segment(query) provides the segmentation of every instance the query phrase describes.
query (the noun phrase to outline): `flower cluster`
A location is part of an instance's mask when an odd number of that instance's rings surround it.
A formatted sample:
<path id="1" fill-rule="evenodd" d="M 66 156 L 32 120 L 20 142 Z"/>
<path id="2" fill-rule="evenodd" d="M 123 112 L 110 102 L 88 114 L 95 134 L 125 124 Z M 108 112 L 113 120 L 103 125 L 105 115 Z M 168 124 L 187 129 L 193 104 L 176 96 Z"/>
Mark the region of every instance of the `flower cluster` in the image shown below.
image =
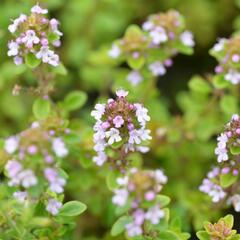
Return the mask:
<path id="1" fill-rule="evenodd" d="M 217 147 L 215 150 L 215 154 L 217 155 L 217 159 L 219 163 L 223 162 L 224 161 L 228 161 L 229 159 L 229 154 L 236 152 L 240 146 L 240 117 L 236 114 L 234 114 L 230 122 L 226 124 L 224 132 L 220 135 L 217 139 L 218 142 Z"/>
<path id="2" fill-rule="evenodd" d="M 240 52 L 239 48 L 240 46 L 239 42 L 240 40 L 240 36 L 235 36 L 229 39 L 222 39 L 224 38 L 218 40 L 218 41 L 213 47 L 210 52 L 217 60 L 219 64 L 219 65 L 216 66 L 215 71 L 217 75 L 218 76 L 223 77 L 223 79 L 233 84 L 237 84 L 240 83 L 240 69 L 239 65 L 240 61 Z"/>
<path id="3" fill-rule="evenodd" d="M 98 154 L 92 159 L 97 165 L 102 166 L 108 159 L 112 164 L 112 166 L 122 169 L 128 164 L 126 156 L 129 151 L 134 151 L 147 152 L 148 148 L 142 145 L 146 141 L 151 139 L 150 130 L 146 129 L 146 124 L 150 119 L 148 114 L 148 110 L 139 103 L 129 103 L 126 98 L 128 92 L 121 90 L 116 91 L 117 99 L 109 99 L 107 104 L 96 104 L 95 109 L 90 113 L 96 120 L 94 127 L 95 134 L 94 135 L 94 149 Z M 107 156 L 108 149 L 117 149 L 120 151 L 114 151 L 117 156 L 113 157 Z"/>
<path id="4" fill-rule="evenodd" d="M 218 202 L 225 198 L 227 194 L 226 193 L 220 185 L 220 175 L 221 171 L 219 167 L 215 167 L 207 174 L 207 178 L 204 179 L 202 185 L 199 187 L 200 191 L 201 191 L 209 195 L 214 203 Z M 224 175 L 224 171 L 222 171 L 223 173 Z"/>
<path id="5" fill-rule="evenodd" d="M 143 234 L 143 226 L 146 221 L 156 226 L 165 216 L 165 212 L 160 203 L 158 193 L 162 190 L 163 184 L 167 183 L 167 178 L 161 170 L 149 171 L 151 170 L 139 170 L 135 168 L 131 168 L 128 175 L 121 178 L 117 178 L 118 188 L 114 190 L 114 195 L 111 201 L 119 208 L 126 208 L 131 217 L 131 220 L 125 227 L 130 238 L 139 235 Z"/>
<path id="6" fill-rule="evenodd" d="M 176 11 L 171 10 L 165 13 L 154 14 L 149 16 L 146 22 L 144 22 L 141 29 L 136 26 L 130 26 L 127 30 L 124 37 L 114 43 L 108 53 L 111 58 L 118 59 L 122 61 L 126 61 L 130 67 L 135 69 L 128 74 L 127 78 L 133 85 L 137 85 L 143 78 L 139 70 L 145 65 L 154 77 L 165 75 L 166 71 L 166 68 L 172 66 L 172 58 L 179 52 L 187 54 L 192 53 L 192 48 L 194 45 L 193 35 L 190 31 L 186 31 L 183 17 Z"/>
<path id="7" fill-rule="evenodd" d="M 238 186 L 239 167 L 240 141 L 240 117 L 236 114 L 234 114 L 230 122 L 226 124 L 224 132 L 217 138 L 218 143 L 215 152 L 219 166 L 214 168 L 210 171 L 200 187 L 200 191 L 207 193 L 211 197 L 213 202 L 219 202 L 222 200 L 226 200 L 228 204 L 233 204 L 235 210 L 240 212 L 240 198 Z"/>
<path id="8" fill-rule="evenodd" d="M 46 208 L 51 214 L 56 215 L 62 204 L 57 199 L 58 194 L 62 194 L 64 190 L 64 186 L 66 183 L 66 179 L 59 166 L 60 160 L 68 155 L 68 149 L 60 134 L 63 134 L 64 129 L 61 125 L 55 128 L 39 122 L 34 122 L 30 128 L 15 136 L 12 136 L 6 139 L 4 145 L 4 150 L 6 154 L 7 162 L 5 166 L 6 174 L 8 178 L 8 185 L 18 190 L 12 195 L 22 203 L 27 200 L 36 199 L 36 197 L 42 198 L 48 203 Z M 32 191 L 34 188 L 42 190 L 36 195 L 36 191 L 32 197 Z M 66 133 L 69 132 L 65 130 Z"/>
<path id="9" fill-rule="evenodd" d="M 16 65 L 24 64 L 22 63 L 32 61 L 39 63 L 47 63 L 50 65 L 55 66 L 59 65 L 59 56 L 54 52 L 54 48 L 61 45 L 60 37 L 64 34 L 58 30 L 59 21 L 53 18 L 49 20 L 46 16 L 48 9 L 43 9 L 38 5 L 31 8 L 31 15 L 29 16 L 22 14 L 9 25 L 8 30 L 12 33 L 14 37 L 8 44 L 8 56 L 12 56 Z"/>

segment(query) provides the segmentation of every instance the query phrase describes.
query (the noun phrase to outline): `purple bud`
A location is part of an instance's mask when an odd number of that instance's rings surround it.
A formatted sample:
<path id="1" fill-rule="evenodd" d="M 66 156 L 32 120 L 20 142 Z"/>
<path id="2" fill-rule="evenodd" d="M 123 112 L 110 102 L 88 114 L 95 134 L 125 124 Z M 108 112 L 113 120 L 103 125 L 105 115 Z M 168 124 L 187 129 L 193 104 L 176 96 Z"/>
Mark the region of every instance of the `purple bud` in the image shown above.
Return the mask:
<path id="1" fill-rule="evenodd" d="M 140 55 L 139 52 L 133 52 L 132 55 L 132 57 L 136 59 L 139 58 Z"/>
<path id="2" fill-rule="evenodd" d="M 145 198 L 147 201 L 151 201 L 154 200 L 155 196 L 156 196 L 154 191 L 149 191 L 145 193 Z"/>
<path id="3" fill-rule="evenodd" d="M 104 121 L 106 122 L 103 122 L 101 126 L 102 126 L 103 129 L 108 129 L 110 127 L 110 123 L 108 121 Z"/>
<path id="4" fill-rule="evenodd" d="M 238 175 L 239 171 L 236 169 L 235 168 L 232 172 L 233 175 L 236 176 Z"/>
<path id="5" fill-rule="evenodd" d="M 236 133 L 239 134 L 240 134 L 240 128 L 238 128 L 237 130 L 236 128 Z"/>
<path id="6" fill-rule="evenodd" d="M 48 40 L 46 38 L 42 38 L 44 39 L 41 39 L 41 45 L 44 46 L 48 46 Z"/>
<path id="7" fill-rule="evenodd" d="M 33 155 L 36 154 L 38 149 L 37 150 L 37 146 L 33 145 L 29 146 L 27 150 L 29 154 Z"/>
<path id="8" fill-rule="evenodd" d="M 226 133 L 228 138 L 232 137 L 232 133 L 233 132 L 229 131 Z"/>
<path id="9" fill-rule="evenodd" d="M 48 155 L 44 157 L 46 158 L 45 159 L 46 163 L 53 163 L 53 157 L 49 155 Z"/>
<path id="10" fill-rule="evenodd" d="M 17 45 L 18 44 L 21 44 L 22 42 L 22 40 L 19 36 L 16 40 Z"/>
<path id="11" fill-rule="evenodd" d="M 174 32 L 169 32 L 168 36 L 169 34 L 169 39 L 173 40 L 175 37 L 175 36 Z"/>
<path id="12" fill-rule="evenodd" d="M 230 170 L 230 168 L 228 167 L 224 167 L 226 168 L 223 168 L 221 172 L 223 173 L 221 174 L 227 174 Z"/>
<path id="13" fill-rule="evenodd" d="M 238 54 L 234 54 L 232 57 L 232 61 L 236 63 L 239 62 L 240 58 L 240 56 Z"/>
<path id="14" fill-rule="evenodd" d="M 129 110 L 133 110 L 134 109 L 134 105 L 133 104 L 129 104 L 128 106 Z"/>
<path id="15" fill-rule="evenodd" d="M 55 135 L 55 131 L 54 130 L 50 130 L 49 133 L 51 136 Z"/>
<path id="16" fill-rule="evenodd" d="M 222 73 L 223 71 L 223 67 L 219 65 L 215 67 L 215 73 Z"/>
<path id="17" fill-rule="evenodd" d="M 135 130 L 134 129 L 134 125 L 131 123 L 129 123 L 128 126 L 127 126 L 129 131 Z"/>
<path id="18" fill-rule="evenodd" d="M 166 67 L 170 67 L 174 64 L 173 63 L 172 59 L 168 59 L 166 60 L 165 60 L 164 64 Z"/>
<path id="19" fill-rule="evenodd" d="M 47 24 L 48 23 L 48 19 L 46 18 L 42 18 L 41 21 L 43 24 Z"/>

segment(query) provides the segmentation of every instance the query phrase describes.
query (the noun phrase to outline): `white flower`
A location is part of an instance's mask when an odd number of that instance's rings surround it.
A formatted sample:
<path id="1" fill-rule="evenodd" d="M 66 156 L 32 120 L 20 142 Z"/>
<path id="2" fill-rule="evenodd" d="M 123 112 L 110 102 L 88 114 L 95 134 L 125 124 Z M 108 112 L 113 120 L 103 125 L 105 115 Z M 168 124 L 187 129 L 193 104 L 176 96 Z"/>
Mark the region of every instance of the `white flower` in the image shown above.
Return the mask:
<path id="1" fill-rule="evenodd" d="M 115 189 L 114 192 L 115 195 L 113 196 L 112 201 L 115 204 L 119 206 L 124 206 L 126 204 L 128 197 L 129 194 L 127 190 L 125 189 Z"/>
<path id="2" fill-rule="evenodd" d="M 139 71 L 134 70 L 130 72 L 127 76 L 127 80 L 134 86 L 138 85 L 141 81 L 142 83 L 143 78 L 141 74 L 140 75 Z"/>
<path id="3" fill-rule="evenodd" d="M 124 118 L 123 120 L 122 116 L 118 115 L 113 119 L 113 124 L 114 124 L 116 128 L 120 128 L 124 123 Z"/>
<path id="4" fill-rule="evenodd" d="M 155 206 L 150 208 L 145 215 L 145 218 L 151 222 L 151 223 L 155 225 L 156 223 L 157 225 L 160 221 L 160 219 L 164 218 L 165 214 L 163 210 L 160 209 L 158 205 Z"/>
<path id="5" fill-rule="evenodd" d="M 144 31 L 148 31 L 152 29 L 153 29 L 154 25 L 151 21 L 147 21 L 143 23 L 142 27 Z"/>
<path id="6" fill-rule="evenodd" d="M 57 19 L 54 18 L 50 20 L 50 25 L 52 29 L 53 32 L 59 36 L 63 36 L 63 33 L 58 30 L 59 22 Z"/>
<path id="7" fill-rule="evenodd" d="M 37 184 L 38 181 L 35 175 L 34 176 L 34 172 L 30 169 L 27 169 L 23 171 L 18 174 L 18 176 L 21 181 L 22 186 L 26 188 L 28 188 Z"/>
<path id="8" fill-rule="evenodd" d="M 217 185 L 213 185 L 211 189 L 208 193 L 209 196 L 212 197 L 212 201 L 215 203 L 218 202 L 226 196 L 226 194 L 221 187 Z"/>
<path id="9" fill-rule="evenodd" d="M 126 186 L 128 184 L 128 180 L 129 180 L 128 176 L 126 176 L 122 177 L 117 178 L 117 180 L 116 180 L 118 184 L 118 185 L 122 186 Z"/>
<path id="10" fill-rule="evenodd" d="M 8 56 L 14 56 L 18 55 L 19 51 L 19 46 L 16 42 L 12 41 L 8 43 L 8 49 L 9 47 L 8 53 L 7 51 Z"/>
<path id="11" fill-rule="evenodd" d="M 49 64 L 55 67 L 59 65 L 59 56 L 56 54 L 51 54 L 49 57 L 48 62 Z"/>
<path id="12" fill-rule="evenodd" d="M 98 166 L 102 166 L 107 160 L 107 156 L 104 152 L 100 151 L 102 152 L 98 152 L 98 155 L 94 157 L 93 156 L 93 160 Z"/>
<path id="13" fill-rule="evenodd" d="M 162 170 L 157 170 L 154 172 L 156 181 L 161 184 L 165 184 L 166 183 L 168 179 L 167 176 L 165 176 Z"/>
<path id="14" fill-rule="evenodd" d="M 91 112 L 91 116 L 95 118 L 96 120 L 100 120 L 105 111 L 105 104 L 97 104 L 96 103 L 95 108 L 96 109 Z"/>
<path id="15" fill-rule="evenodd" d="M 142 128 L 138 130 L 140 138 L 144 141 L 149 140 L 153 139 L 152 138 L 150 135 L 150 132 L 152 132 L 148 129 L 147 129 Z"/>
<path id="16" fill-rule="evenodd" d="M 67 156 L 68 154 L 68 150 L 65 145 L 65 144 L 61 138 L 54 138 L 52 144 L 52 148 L 55 153 L 57 156 L 62 158 L 63 157 Z"/>
<path id="17" fill-rule="evenodd" d="M 58 55 L 53 52 L 55 51 L 50 50 L 48 46 L 42 46 L 39 52 L 37 52 L 36 56 L 38 59 L 42 59 L 43 63 L 48 63 L 53 66 L 58 66 L 59 64 L 59 57 Z"/>
<path id="18" fill-rule="evenodd" d="M 217 155 L 218 161 L 219 163 L 223 161 L 227 161 L 228 159 L 227 149 L 225 148 L 221 148 L 217 147 L 215 150 L 215 154 Z"/>
<path id="19" fill-rule="evenodd" d="M 22 170 L 22 166 L 21 163 L 17 162 L 19 161 L 14 160 L 10 160 L 10 162 L 9 160 L 5 166 L 5 168 L 7 172 L 9 177 L 12 178 L 16 177 L 18 173 Z"/>
<path id="20" fill-rule="evenodd" d="M 149 69 L 153 75 L 154 76 L 161 76 L 165 74 L 166 73 L 166 69 L 162 63 L 158 61 L 154 62 L 149 65 Z"/>
<path id="21" fill-rule="evenodd" d="M 137 103 L 133 105 L 136 107 L 136 115 L 139 123 L 143 126 L 145 126 L 146 121 L 149 121 L 150 119 L 150 118 L 147 113 L 148 113 L 148 110 L 141 105 L 142 104 Z"/>
<path id="22" fill-rule="evenodd" d="M 46 9 L 42 9 L 38 4 L 34 6 L 31 8 L 31 13 L 42 14 L 47 14 L 48 12 L 48 10 Z"/>
<path id="23" fill-rule="evenodd" d="M 56 180 L 51 182 L 49 187 L 52 192 L 59 193 L 57 194 L 63 193 L 64 189 L 63 187 L 65 186 L 66 182 L 66 180 L 64 178 L 58 177 L 55 179 Z"/>
<path id="24" fill-rule="evenodd" d="M 119 47 L 115 44 L 113 44 L 111 49 L 108 51 L 108 55 L 113 58 L 118 58 L 121 53 L 121 51 Z"/>
<path id="25" fill-rule="evenodd" d="M 33 30 L 27 30 L 24 37 L 22 38 L 22 42 L 25 43 L 26 47 L 31 48 L 33 47 L 33 44 L 37 44 L 41 41 L 40 40 L 36 35 L 35 31 Z"/>
<path id="26" fill-rule="evenodd" d="M 185 31 L 180 35 L 180 39 L 185 46 L 193 47 L 195 44 L 194 40 L 193 39 L 193 34 L 189 31 Z"/>
<path id="27" fill-rule="evenodd" d="M 59 210 L 62 206 L 62 203 L 60 202 L 55 199 L 50 199 L 48 202 L 47 207 L 46 205 L 46 210 L 51 213 L 51 214 L 55 216 L 56 215 L 58 214 Z"/>
<path id="28" fill-rule="evenodd" d="M 236 71 L 237 70 L 230 69 L 226 75 L 225 74 L 225 79 L 235 85 L 236 83 L 237 85 L 240 81 L 240 72 Z"/>
<path id="29" fill-rule="evenodd" d="M 219 39 L 217 43 L 213 46 L 213 50 L 216 52 L 218 52 L 222 50 L 223 50 L 225 42 L 226 42 L 226 39 L 222 38 L 220 39 Z"/>
<path id="30" fill-rule="evenodd" d="M 145 146 L 138 146 L 137 145 L 136 150 L 142 153 L 146 153 L 149 152 L 150 148 L 149 150 L 149 147 Z"/>
<path id="31" fill-rule="evenodd" d="M 20 203 L 24 203 L 26 200 L 28 196 L 28 193 L 25 191 L 17 191 L 13 193 L 13 197 L 19 201 Z"/>
<path id="32" fill-rule="evenodd" d="M 135 129 L 129 132 L 129 138 L 128 142 L 131 144 L 135 144 L 133 143 L 140 144 L 141 142 L 141 140 L 140 135 L 138 130 Z"/>
<path id="33" fill-rule="evenodd" d="M 120 89 L 116 91 L 116 95 L 119 97 L 126 97 L 127 96 L 129 92 L 122 89 Z"/>
<path id="34" fill-rule="evenodd" d="M 150 32 L 150 35 L 152 39 L 152 42 L 157 45 L 163 42 L 166 42 L 168 39 L 168 37 L 166 33 L 165 29 L 159 26 L 157 27 Z"/>
<path id="35" fill-rule="evenodd" d="M 110 139 L 108 139 L 108 144 L 111 145 L 115 142 L 120 142 L 122 139 L 120 135 L 120 134 L 119 130 L 115 128 L 111 128 L 109 132 L 108 130 L 106 133 L 106 137 Z"/>
<path id="36" fill-rule="evenodd" d="M 142 228 L 140 227 L 142 226 L 137 225 L 137 224 L 133 222 L 128 224 L 124 227 L 127 229 L 128 236 L 131 237 L 137 236 L 142 234 L 143 232 Z"/>
<path id="37" fill-rule="evenodd" d="M 27 16 L 23 14 L 22 14 L 18 17 L 20 18 L 15 19 L 11 25 L 9 25 L 8 29 L 11 33 L 15 33 L 16 32 L 19 25 L 21 23 L 27 20 Z"/>
<path id="38" fill-rule="evenodd" d="M 240 195 L 238 194 L 236 194 L 232 196 L 229 200 L 229 202 L 233 204 L 234 209 L 236 212 L 240 212 Z"/>
<path id="39" fill-rule="evenodd" d="M 5 140 L 4 147 L 5 151 L 10 154 L 14 153 L 17 149 L 19 145 L 19 139 L 17 137 L 13 136 L 10 137 Z"/>
<path id="40" fill-rule="evenodd" d="M 239 115 L 237 114 L 233 114 L 231 120 L 235 121 L 239 120 Z"/>

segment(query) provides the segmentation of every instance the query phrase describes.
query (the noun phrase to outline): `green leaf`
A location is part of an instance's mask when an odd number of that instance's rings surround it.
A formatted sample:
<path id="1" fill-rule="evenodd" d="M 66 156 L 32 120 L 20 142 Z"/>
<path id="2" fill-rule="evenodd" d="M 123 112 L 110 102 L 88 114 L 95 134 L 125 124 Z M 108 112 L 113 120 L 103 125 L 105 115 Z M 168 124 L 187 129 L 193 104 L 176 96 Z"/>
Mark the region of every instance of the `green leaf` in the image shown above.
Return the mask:
<path id="1" fill-rule="evenodd" d="M 144 64 L 145 63 L 145 59 L 144 56 L 139 56 L 138 58 L 134 58 L 130 56 L 130 57 L 127 58 L 127 62 L 130 67 L 136 70 L 140 69 Z"/>
<path id="2" fill-rule="evenodd" d="M 180 239 L 174 232 L 170 231 L 166 231 L 164 232 L 160 232 L 157 238 L 157 240 L 180 240 Z"/>
<path id="3" fill-rule="evenodd" d="M 86 102 L 87 100 L 87 94 L 85 92 L 79 91 L 74 91 L 70 93 L 65 97 L 63 104 L 63 106 L 66 110 L 71 111 L 81 108 Z"/>
<path id="4" fill-rule="evenodd" d="M 60 210 L 58 215 L 61 216 L 63 216 L 70 217 L 79 215 L 84 212 L 87 208 L 87 206 L 81 202 L 79 201 L 71 201 L 66 203 L 65 203 Z"/>
<path id="5" fill-rule="evenodd" d="M 199 240 L 210 240 L 210 237 L 206 231 L 198 231 L 200 232 L 196 232 L 198 233 L 196 234 Z"/>
<path id="6" fill-rule="evenodd" d="M 111 230 L 111 234 L 112 236 L 116 236 L 123 232 L 125 230 L 125 226 L 132 221 L 132 218 L 129 216 L 123 216 L 119 218 L 114 224 Z"/>
<path id="7" fill-rule="evenodd" d="M 211 92 L 211 88 L 209 84 L 202 78 L 198 76 L 193 77 L 190 81 L 189 84 L 190 89 L 196 92 L 202 93 L 203 94 L 207 94 Z"/>
<path id="8" fill-rule="evenodd" d="M 238 104 L 236 98 L 230 95 L 225 95 L 221 98 L 220 103 L 220 107 L 223 112 L 227 114 L 232 114 L 233 112 L 237 112 L 238 110 Z"/>
<path id="9" fill-rule="evenodd" d="M 235 183 L 238 178 L 238 176 L 235 176 L 231 173 L 227 173 L 229 174 L 222 174 L 220 177 L 220 183 L 223 188 L 226 188 L 230 186 L 234 183 Z"/>
<path id="10" fill-rule="evenodd" d="M 240 153 L 240 147 L 232 146 L 231 145 L 230 150 L 231 154 L 235 155 L 239 155 Z"/>
<path id="11" fill-rule="evenodd" d="M 225 74 L 216 74 L 218 75 L 214 75 L 212 79 L 213 80 L 213 84 L 215 88 L 222 89 L 227 87 L 231 85 L 230 84 L 229 82 L 225 80 L 224 75 Z"/>
<path id="12" fill-rule="evenodd" d="M 157 195 L 157 203 L 158 201 L 161 207 L 162 208 L 169 204 L 171 200 L 168 196 L 162 195 Z"/>
<path id="13" fill-rule="evenodd" d="M 41 63 L 41 59 L 37 59 L 35 55 L 32 53 L 28 53 L 25 57 L 25 62 L 28 67 L 32 68 L 36 68 Z"/>
<path id="14" fill-rule="evenodd" d="M 223 219 L 225 223 L 226 223 L 229 228 L 232 228 L 234 223 L 234 219 L 233 215 L 229 214 L 227 215 L 223 218 Z"/>
<path id="15" fill-rule="evenodd" d="M 50 112 L 51 107 L 50 106 L 50 102 L 48 100 L 40 98 L 36 99 L 33 105 L 33 110 L 34 116 L 38 119 L 43 120 L 41 119 L 46 119 L 48 116 Z"/>
<path id="16" fill-rule="evenodd" d="M 185 45 L 180 41 L 176 41 L 178 42 L 175 42 L 174 46 L 180 53 L 188 55 L 192 55 L 194 51 L 193 48 Z"/>
<path id="17" fill-rule="evenodd" d="M 113 170 L 109 170 L 109 172 L 108 172 L 106 180 L 107 186 L 110 189 L 108 190 L 113 190 L 117 188 L 118 186 L 116 179 L 119 177 L 119 173 Z"/>
<path id="18" fill-rule="evenodd" d="M 67 70 L 63 64 L 61 62 L 59 65 L 53 68 L 52 67 L 52 71 L 54 74 L 63 75 L 61 76 L 66 76 L 67 74 Z"/>
<path id="19" fill-rule="evenodd" d="M 48 41 L 51 42 L 51 43 L 56 41 L 60 39 L 60 36 L 57 34 L 53 32 L 51 32 L 48 36 Z"/>

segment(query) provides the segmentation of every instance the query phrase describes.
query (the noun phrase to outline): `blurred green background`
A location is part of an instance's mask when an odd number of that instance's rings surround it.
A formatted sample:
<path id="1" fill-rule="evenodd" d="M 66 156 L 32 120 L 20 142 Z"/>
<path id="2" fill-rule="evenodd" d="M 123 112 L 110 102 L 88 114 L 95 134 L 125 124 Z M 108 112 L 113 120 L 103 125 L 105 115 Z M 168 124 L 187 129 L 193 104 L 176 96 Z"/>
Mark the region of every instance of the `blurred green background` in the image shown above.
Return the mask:
<path id="1" fill-rule="evenodd" d="M 158 88 L 161 93 L 162 100 L 168 108 L 169 112 L 163 116 L 162 124 L 170 119 L 168 113 L 181 114 L 184 110 L 181 104 L 185 99 L 179 100 L 177 105 L 176 97 L 177 93 L 188 88 L 188 82 L 192 75 L 199 74 L 204 75 L 213 72 L 216 61 L 207 53 L 218 37 L 227 37 L 240 28 L 239 0 L 114 0 L 38 0 L 39 3 L 50 10 L 50 15 L 60 20 L 63 33 L 63 44 L 60 50 L 60 57 L 68 71 L 67 75 L 56 78 L 56 90 L 53 97 L 55 101 L 63 99 L 66 94 L 75 89 L 85 90 L 88 95 L 88 101 L 85 107 L 80 111 L 75 112 L 70 116 L 73 120 L 73 125 L 80 130 L 83 138 L 89 137 L 91 133 L 91 122 L 89 123 L 89 113 L 98 95 L 108 93 L 114 81 L 114 69 L 108 66 L 94 64 L 93 58 L 101 48 L 110 47 L 112 41 L 122 36 L 127 26 L 133 23 L 142 24 L 149 14 L 155 13 L 173 8 L 177 10 L 186 17 L 187 28 L 193 32 L 196 41 L 195 54 L 191 56 L 184 56 L 180 55 L 175 58 L 173 67 L 169 69 L 166 75 L 158 80 Z M 211 163 L 215 141 L 199 150 L 212 135 L 205 137 L 194 143 L 189 142 L 185 143 L 173 153 L 173 145 L 164 145 L 162 150 L 158 142 L 153 143 L 154 152 L 147 157 L 155 157 L 154 161 L 146 163 L 147 165 L 157 167 L 162 166 L 166 171 L 167 175 L 171 178 L 168 193 L 175 203 L 173 213 L 185 217 L 187 213 L 189 217 L 184 229 L 191 231 L 195 225 L 199 227 L 204 215 L 198 219 L 199 212 L 188 206 L 193 205 L 198 209 L 200 195 L 197 191 L 197 187 Z M 31 7 L 37 1 L 17 0 L 0 0 L 0 136 L 5 137 L 22 130 L 28 126 L 32 116 L 32 104 L 35 97 L 23 94 L 17 97 L 12 95 L 12 89 L 15 84 L 31 85 L 35 81 L 31 72 L 22 67 L 13 66 L 12 59 L 7 57 L 7 43 L 10 37 L 7 29 L 11 19 L 18 17 L 20 13 L 28 13 Z M 108 230 L 114 221 L 113 208 L 110 195 L 103 180 L 103 173 L 96 173 L 96 169 L 91 168 L 86 171 L 80 168 L 78 160 L 66 163 L 66 167 L 70 172 L 70 178 L 68 188 L 68 199 L 80 199 L 89 206 L 89 212 L 79 219 L 79 225 L 74 236 L 82 236 L 83 240 L 112 239 L 108 235 Z M 191 200 L 185 198 L 189 186 L 195 190 L 196 194 L 191 196 Z M 91 148 L 91 143 L 83 142 L 81 147 Z M 171 121 L 176 128 L 181 122 L 176 119 Z M 223 126 L 219 125 L 211 133 L 215 134 Z M 175 162 L 179 155 L 184 162 Z M 186 169 L 182 169 L 184 164 L 188 165 Z M 183 180 L 176 184 L 177 179 Z"/>

